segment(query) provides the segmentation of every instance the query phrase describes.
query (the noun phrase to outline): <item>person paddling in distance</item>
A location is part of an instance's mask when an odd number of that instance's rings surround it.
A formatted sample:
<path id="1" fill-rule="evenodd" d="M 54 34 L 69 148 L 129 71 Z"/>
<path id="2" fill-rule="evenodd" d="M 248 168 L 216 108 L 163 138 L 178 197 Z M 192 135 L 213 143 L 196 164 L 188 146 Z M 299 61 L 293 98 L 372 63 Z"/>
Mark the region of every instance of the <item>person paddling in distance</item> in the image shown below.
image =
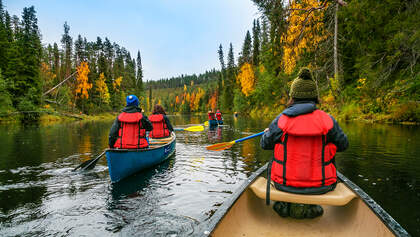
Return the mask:
<path id="1" fill-rule="evenodd" d="M 219 109 L 218 109 L 215 115 L 217 121 L 219 125 L 222 125 L 223 123 L 222 113 L 221 113 Z"/>
<path id="2" fill-rule="evenodd" d="M 139 103 L 138 97 L 134 95 L 130 95 L 126 97 L 126 107 L 122 111 L 115 120 L 110 130 L 109 137 L 109 148 L 132 149 L 147 148 L 149 144 L 148 143 L 146 135 L 146 131 L 151 131 L 153 128 L 151 123 L 147 117 L 142 113 L 142 109 L 138 107 Z"/>
<path id="3" fill-rule="evenodd" d="M 213 110 L 209 110 L 208 113 L 209 128 L 215 128 L 218 124 L 217 119 L 216 121 L 215 112 L 214 114 Z"/>
<path id="4" fill-rule="evenodd" d="M 276 189 L 286 192 L 301 194 L 323 194 L 335 189 L 337 182 L 337 178 L 334 153 L 344 151 L 349 145 L 347 137 L 344 133 L 335 119 L 330 115 L 315 107 L 319 103 L 317 86 L 313 78 L 312 73 L 309 68 L 301 68 L 297 78 L 293 80 L 290 91 L 290 100 L 285 110 L 273 120 L 262 136 L 260 143 L 261 147 L 266 150 L 274 150 L 274 156 L 268 168 L 268 180 L 272 180 Z M 282 217 L 290 216 L 294 218 L 313 218 L 323 214 L 322 206 L 280 202 L 275 202 L 273 208 Z"/>
<path id="5" fill-rule="evenodd" d="M 150 120 L 153 126 L 153 130 L 149 134 L 151 138 L 162 138 L 169 137 L 174 129 L 173 128 L 169 120 L 166 115 L 164 108 L 160 105 L 156 104 L 153 110 L 152 115 L 149 116 L 149 120 Z"/>

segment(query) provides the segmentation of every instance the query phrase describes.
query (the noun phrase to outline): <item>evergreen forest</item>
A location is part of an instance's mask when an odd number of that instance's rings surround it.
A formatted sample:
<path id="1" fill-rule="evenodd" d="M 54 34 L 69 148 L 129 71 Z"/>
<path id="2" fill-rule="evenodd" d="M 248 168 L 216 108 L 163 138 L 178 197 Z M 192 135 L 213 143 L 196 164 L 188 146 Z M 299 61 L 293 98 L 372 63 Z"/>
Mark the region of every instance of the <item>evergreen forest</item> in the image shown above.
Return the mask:
<path id="1" fill-rule="evenodd" d="M 44 113 L 98 114 L 119 111 L 124 105 L 126 94 L 136 94 L 140 99 L 141 107 L 148 113 L 154 104 L 162 104 L 169 113 L 201 113 L 217 109 L 225 113 L 237 112 L 242 115 L 260 116 L 265 115 L 273 116 L 281 112 L 287 103 L 290 85 L 301 67 L 311 68 L 319 90 L 320 107 L 341 119 L 351 120 L 356 119 L 392 122 L 420 122 L 420 68 L 419 64 L 420 50 L 420 0 L 414 0 L 252 0 L 259 10 L 259 15 L 253 21 L 252 28 L 245 33 L 243 44 L 236 48 L 232 45 L 215 45 L 214 56 L 220 61 L 220 67 L 198 74 L 184 75 L 152 81 L 144 79 L 140 52 L 132 56 L 128 50 L 107 38 L 97 37 L 96 41 L 89 41 L 80 34 L 75 40 L 70 35 L 70 26 L 64 22 L 61 41 L 53 44 L 43 45 L 34 7 L 23 8 L 22 17 L 10 16 L 0 0 L 0 118 L 18 114 L 23 121 L 36 121 Z"/>

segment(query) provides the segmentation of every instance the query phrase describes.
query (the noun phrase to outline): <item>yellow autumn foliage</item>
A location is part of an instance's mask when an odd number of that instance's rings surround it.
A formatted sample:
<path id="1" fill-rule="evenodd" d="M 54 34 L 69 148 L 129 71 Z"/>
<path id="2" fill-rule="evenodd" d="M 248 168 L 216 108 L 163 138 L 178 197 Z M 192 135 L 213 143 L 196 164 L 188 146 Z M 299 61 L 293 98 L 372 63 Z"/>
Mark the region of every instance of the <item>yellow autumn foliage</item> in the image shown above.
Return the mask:
<path id="1" fill-rule="evenodd" d="M 294 71 L 295 67 L 300 55 L 305 51 L 310 52 L 314 51 L 316 47 L 320 42 L 328 37 L 328 34 L 324 32 L 324 22 L 323 24 L 324 13 L 323 9 L 313 10 L 321 7 L 322 2 L 318 0 L 300 0 L 298 1 L 294 0 L 289 8 L 294 9 L 307 9 L 305 10 L 292 10 L 287 20 L 288 22 L 288 27 L 287 32 L 281 39 L 284 45 L 283 48 L 283 55 L 282 60 L 284 71 L 288 74 Z"/>
<path id="2" fill-rule="evenodd" d="M 44 82 L 44 83 L 49 84 L 56 76 L 51 70 L 49 65 L 43 62 L 41 64 L 41 68 L 40 73 L 41 71 L 41 77 L 43 78 Z"/>
<path id="3" fill-rule="evenodd" d="M 101 73 L 98 80 L 96 82 L 96 91 L 99 93 L 101 102 L 105 102 L 103 103 L 108 104 L 110 103 L 110 96 L 107 84 L 106 85 L 104 73 Z"/>
<path id="4" fill-rule="evenodd" d="M 201 98 L 203 98 L 205 94 L 204 90 L 199 87 L 197 92 L 191 94 L 190 101 L 190 110 L 193 111 L 198 111 L 199 107 L 199 105 Z"/>
<path id="5" fill-rule="evenodd" d="M 89 97 L 88 91 L 92 88 L 92 83 L 88 83 L 88 74 L 90 71 L 87 62 L 81 62 L 81 63 L 77 68 L 76 85 L 75 92 L 76 98 L 78 98 L 80 93 L 80 98 L 84 99 L 88 99 Z"/>
<path id="6" fill-rule="evenodd" d="M 244 63 L 241 68 L 240 71 L 240 72 L 237 77 L 237 82 L 241 85 L 241 89 L 242 93 L 246 96 L 248 96 L 254 91 L 255 87 L 255 78 L 254 71 L 252 67 L 249 63 Z"/>
<path id="7" fill-rule="evenodd" d="M 121 76 L 117 78 L 118 79 L 113 80 L 113 84 L 112 82 L 114 90 L 118 91 L 120 86 L 123 79 L 123 77 Z"/>

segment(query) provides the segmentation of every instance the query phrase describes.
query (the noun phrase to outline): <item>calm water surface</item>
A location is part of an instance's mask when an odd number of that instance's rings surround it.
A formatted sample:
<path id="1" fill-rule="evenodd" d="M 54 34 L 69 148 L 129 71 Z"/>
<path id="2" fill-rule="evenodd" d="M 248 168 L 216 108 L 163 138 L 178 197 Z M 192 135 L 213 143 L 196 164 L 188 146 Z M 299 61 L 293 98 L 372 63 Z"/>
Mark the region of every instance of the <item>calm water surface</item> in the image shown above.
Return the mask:
<path id="1" fill-rule="evenodd" d="M 2 148 L 0 155 L 0 236 L 78 236 L 82 235 L 107 236 L 181 236 L 197 234 L 199 223 L 206 222 L 217 209 L 248 176 L 271 158 L 273 152 L 260 150 L 258 137 L 235 145 L 231 149 L 217 152 L 206 151 L 205 147 L 210 144 L 238 139 L 263 130 L 272 119 L 260 120 L 225 116 L 225 126 L 212 131 L 196 132 L 177 132 L 176 154 L 167 161 L 151 169 L 133 176 L 117 184 L 110 184 L 105 158 L 101 160 L 93 171 L 85 172 L 72 172 L 73 168 L 85 160 L 92 158 L 106 148 L 108 132 L 112 121 L 63 124 L 59 125 L 24 127 L 9 125 L 0 125 L 0 144 Z M 337 164 L 340 171 L 362 188 L 414 236 L 420 236 L 420 126 L 415 126 L 341 123 L 342 128 L 349 135 L 350 149 L 337 155 Z M 205 116 L 172 116 L 171 121 L 177 128 L 204 122 Z"/>

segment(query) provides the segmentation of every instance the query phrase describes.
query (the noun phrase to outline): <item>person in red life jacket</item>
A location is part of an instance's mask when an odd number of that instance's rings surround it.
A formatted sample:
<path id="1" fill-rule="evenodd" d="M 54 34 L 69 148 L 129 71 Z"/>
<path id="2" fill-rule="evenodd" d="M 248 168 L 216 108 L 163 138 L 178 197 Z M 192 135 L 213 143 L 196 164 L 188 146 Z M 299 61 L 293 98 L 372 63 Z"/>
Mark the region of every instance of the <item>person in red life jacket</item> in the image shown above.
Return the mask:
<path id="1" fill-rule="evenodd" d="M 153 129 L 150 134 L 150 137 L 155 138 L 161 138 L 168 137 L 170 136 L 172 131 L 173 131 L 173 128 L 168 118 L 167 117 L 165 112 L 162 106 L 156 104 L 153 110 L 152 115 L 149 116 L 149 120 L 150 120 L 153 126 Z"/>
<path id="2" fill-rule="evenodd" d="M 274 157 L 269 166 L 268 171 L 269 177 L 274 183 L 275 188 L 282 191 L 299 194 L 322 194 L 334 190 L 337 180 L 335 161 L 335 153 L 343 151 L 349 146 L 347 137 L 333 117 L 321 110 L 317 110 L 318 96 L 317 87 L 309 68 L 301 68 L 298 77 L 292 83 L 290 91 L 290 100 L 286 109 L 273 120 L 263 135 L 260 142 L 261 147 L 266 150 L 274 150 Z M 276 202 L 273 207 L 276 212 L 283 217 L 290 216 L 296 218 L 313 218 L 322 215 L 323 211 L 322 207 L 318 205 L 308 205 L 283 202 Z"/>
<path id="3" fill-rule="evenodd" d="M 139 103 L 138 98 L 134 95 L 130 95 L 126 97 L 126 106 L 118 116 L 112 125 L 109 135 L 109 148 L 131 149 L 135 149 L 144 148 L 148 147 L 148 142 L 146 138 L 146 131 L 151 131 L 153 128 L 151 123 L 147 117 L 142 114 L 142 109 L 138 107 Z"/>
<path id="4" fill-rule="evenodd" d="M 217 121 L 219 125 L 222 125 L 223 123 L 222 113 L 219 111 L 221 110 L 217 110 L 217 111 L 215 115 Z"/>
<path id="5" fill-rule="evenodd" d="M 213 128 L 218 125 L 218 123 L 216 119 L 215 114 L 212 110 L 209 110 L 208 113 L 209 128 Z"/>

